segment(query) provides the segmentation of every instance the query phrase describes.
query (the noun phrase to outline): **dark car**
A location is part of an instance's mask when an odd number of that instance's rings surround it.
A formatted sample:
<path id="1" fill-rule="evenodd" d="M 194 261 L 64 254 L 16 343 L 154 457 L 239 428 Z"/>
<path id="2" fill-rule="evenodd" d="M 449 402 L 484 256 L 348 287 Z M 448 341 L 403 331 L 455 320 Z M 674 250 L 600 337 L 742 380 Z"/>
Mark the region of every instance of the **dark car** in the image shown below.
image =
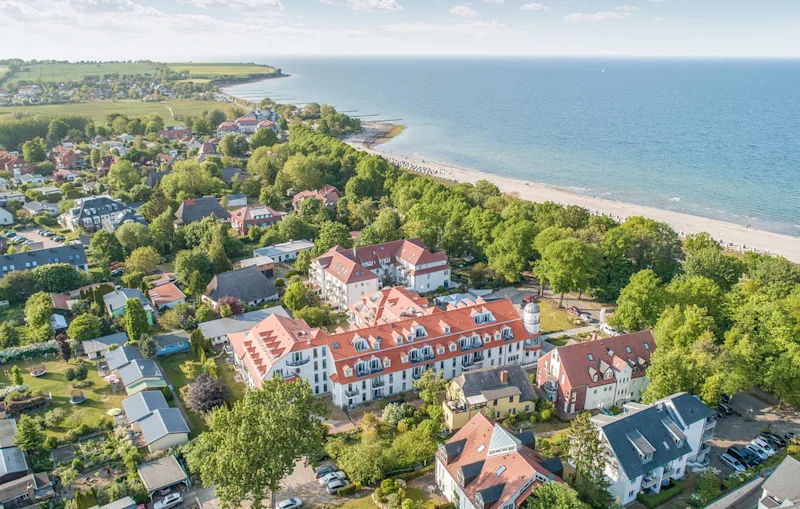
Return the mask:
<path id="1" fill-rule="evenodd" d="M 744 450 L 734 446 L 728 448 L 727 453 L 728 454 L 737 460 L 748 468 L 757 466 L 759 464 L 757 462 L 753 461 L 750 455 L 744 452 Z"/>
<path id="2" fill-rule="evenodd" d="M 792 432 L 789 432 L 784 435 L 784 439 L 788 441 L 790 441 L 796 437 L 796 434 Z"/>
<path id="3" fill-rule="evenodd" d="M 124 268 L 120 268 L 122 267 L 114 269 L 110 273 L 110 275 L 116 277 L 116 276 L 120 276 L 124 274 Z"/>
<path id="4" fill-rule="evenodd" d="M 728 404 L 724 403 L 719 403 L 718 405 L 718 409 L 721 414 L 727 415 L 731 415 L 733 414 L 733 410 Z"/>
<path id="5" fill-rule="evenodd" d="M 757 454 L 753 451 L 745 447 L 739 446 L 738 447 L 738 448 L 742 454 L 748 455 L 753 463 L 754 461 L 756 465 L 761 464 L 763 461 L 758 454 Z"/>
<path id="6" fill-rule="evenodd" d="M 335 465 L 326 465 L 317 468 L 315 472 L 315 477 L 320 478 L 330 473 L 338 470 L 338 467 Z"/>
<path id="7" fill-rule="evenodd" d="M 769 432 L 761 432 L 758 436 L 765 440 L 772 445 L 776 446 L 776 448 L 780 448 L 785 447 L 786 443 L 784 439 L 777 435 Z"/>

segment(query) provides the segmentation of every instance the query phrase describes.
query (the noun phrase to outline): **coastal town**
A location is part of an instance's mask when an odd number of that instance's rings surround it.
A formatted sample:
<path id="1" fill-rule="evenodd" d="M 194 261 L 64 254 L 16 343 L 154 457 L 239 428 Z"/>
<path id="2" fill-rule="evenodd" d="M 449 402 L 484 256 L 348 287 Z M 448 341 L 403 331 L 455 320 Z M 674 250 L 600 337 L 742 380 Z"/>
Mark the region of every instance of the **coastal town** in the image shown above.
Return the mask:
<path id="1" fill-rule="evenodd" d="M 800 402 L 800 266 L 768 250 L 741 249 L 706 233 L 677 231 L 664 222 L 637 215 L 615 216 L 550 200 L 534 202 L 482 179 L 466 183 L 449 170 L 380 154 L 364 143 L 362 121 L 325 104 L 245 100 L 221 89 L 237 80 L 272 79 L 252 70 L 233 77 L 230 64 L 213 77 L 177 64 L 115 63 L 115 74 L 77 74 L 70 80 L 20 80 L 43 62 L 9 60 L 0 88 L 0 160 L 0 393 L 0 504 L 7 508 L 90 509 L 268 507 L 432 509 L 776 508 L 800 504 L 800 421 L 796 407 Z M 202 108 L 176 118 L 158 109 L 175 100 L 200 101 Z M 80 106 L 82 114 L 27 109 L 53 105 Z"/>

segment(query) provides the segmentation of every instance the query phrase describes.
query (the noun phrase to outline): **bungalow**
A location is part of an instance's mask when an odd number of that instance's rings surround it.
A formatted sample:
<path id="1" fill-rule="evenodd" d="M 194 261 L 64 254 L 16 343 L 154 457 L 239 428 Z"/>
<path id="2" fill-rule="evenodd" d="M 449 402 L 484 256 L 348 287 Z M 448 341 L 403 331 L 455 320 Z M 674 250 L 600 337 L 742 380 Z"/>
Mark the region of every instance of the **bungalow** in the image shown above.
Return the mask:
<path id="1" fill-rule="evenodd" d="M 287 311 L 281 306 L 270 307 L 247 312 L 237 316 L 217 319 L 199 323 L 198 327 L 205 338 L 211 341 L 214 346 L 228 342 L 228 334 L 241 332 L 249 330 L 262 321 L 273 314 L 289 318 Z"/>
<path id="2" fill-rule="evenodd" d="M 81 176 L 81 172 L 76 170 L 63 169 L 59 169 L 53 174 L 54 180 L 61 181 L 70 182 L 74 182 L 77 178 Z"/>
<path id="3" fill-rule="evenodd" d="M 123 400 L 122 404 L 126 419 L 134 432 L 141 433 L 140 422 L 157 410 L 170 408 L 162 392 L 153 390 L 154 391 L 143 391 L 138 393 Z"/>
<path id="4" fill-rule="evenodd" d="M 6 192 L 0 192 L 0 206 L 4 207 L 11 201 L 18 201 L 23 204 L 26 202 L 24 194 L 20 192 L 16 191 L 8 191 Z"/>
<path id="5" fill-rule="evenodd" d="M 109 350 L 109 347 L 114 344 L 121 346 L 127 342 L 128 338 L 126 332 L 120 332 L 110 335 L 104 336 L 89 340 L 82 341 L 81 346 L 85 355 L 91 360 L 105 357 Z"/>
<path id="6" fill-rule="evenodd" d="M 12 178 L 12 182 L 18 185 L 39 186 L 44 185 L 45 179 L 42 175 L 34 174 L 21 174 L 23 175 L 16 176 Z M 44 190 L 38 189 L 41 193 Z"/>
<path id="7" fill-rule="evenodd" d="M 104 505 L 96 505 L 88 509 L 136 509 L 138 506 L 134 500 L 129 496 L 127 496 L 122 498 Z"/>
<path id="8" fill-rule="evenodd" d="M 177 305 L 185 302 L 186 296 L 173 282 L 169 282 L 158 285 L 147 292 L 156 309 L 161 310 L 165 308 L 173 309 Z"/>
<path id="9" fill-rule="evenodd" d="M 114 371 L 119 369 L 134 361 L 145 360 L 139 348 L 134 346 L 121 346 L 114 349 L 107 349 L 105 356 L 106 362 L 109 370 Z"/>
<path id="10" fill-rule="evenodd" d="M 303 251 L 311 251 L 314 245 L 313 241 L 301 239 L 260 248 L 253 251 L 253 256 L 268 256 L 278 263 L 284 262 L 288 262 L 296 260 L 299 253 Z"/>
<path id="11" fill-rule="evenodd" d="M 260 257 L 246 258 L 235 263 L 233 268 L 239 269 L 251 266 L 256 266 L 267 278 L 273 277 L 274 273 L 274 260 L 265 256 L 258 256 Z"/>
<path id="12" fill-rule="evenodd" d="M 27 203 L 22 208 L 27 211 L 31 216 L 43 215 L 56 216 L 59 212 L 58 206 L 55 204 L 44 202 L 40 202 L 35 201 Z"/>
<path id="13" fill-rule="evenodd" d="M 187 225 L 213 215 L 218 219 L 222 221 L 228 221 L 231 217 L 229 212 L 222 207 L 215 197 L 209 196 L 201 198 L 184 200 L 179 207 L 175 214 L 176 218 L 175 224 L 179 227 Z"/>
<path id="14" fill-rule="evenodd" d="M 46 473 L 41 473 L 29 474 L 18 479 L 0 485 L 0 505 L 6 509 L 11 509 L 21 507 L 29 507 L 34 504 L 42 502 L 55 497 L 55 492 L 53 488 L 53 484 Z"/>
<path id="15" fill-rule="evenodd" d="M 133 361 L 119 368 L 119 374 L 128 395 L 133 395 L 144 390 L 151 389 L 158 389 L 169 386 L 168 385 L 155 361 L 146 359 L 142 359 Z"/>
<path id="16" fill-rule="evenodd" d="M 182 416 L 180 410 L 176 408 L 168 408 L 164 409 L 156 409 L 149 415 L 143 418 L 139 423 L 145 445 L 151 453 L 168 449 L 188 442 L 189 438 L 189 428 Z"/>
<path id="17" fill-rule="evenodd" d="M 157 351 L 157 355 L 168 355 L 179 352 L 188 351 L 190 346 L 188 334 L 182 330 L 175 330 L 154 337 L 158 345 Z"/>
<path id="18" fill-rule="evenodd" d="M 279 291 L 255 265 L 246 268 L 229 271 L 214 276 L 203 295 L 201 300 L 215 307 L 220 299 L 227 296 L 232 296 L 251 306 L 267 301 L 277 300 L 279 296 Z"/>
<path id="19" fill-rule="evenodd" d="M 17 426 L 15 420 L 12 418 L 0 420 L 0 483 L 6 483 L 24 476 L 28 473 L 28 466 L 23 452 L 19 447 L 15 445 L 15 438 L 17 434 Z"/>
<path id="20" fill-rule="evenodd" d="M 116 318 L 125 314 L 127 301 L 131 299 L 139 299 L 143 306 L 147 316 L 148 323 L 152 326 L 154 322 L 153 315 L 153 309 L 150 303 L 141 291 L 137 289 L 125 288 L 121 288 L 110 293 L 103 295 L 103 300 L 107 311 L 112 318 Z"/>
<path id="21" fill-rule="evenodd" d="M 12 213 L 7 210 L 0 208 L 0 225 L 10 225 L 14 223 L 14 219 Z"/>

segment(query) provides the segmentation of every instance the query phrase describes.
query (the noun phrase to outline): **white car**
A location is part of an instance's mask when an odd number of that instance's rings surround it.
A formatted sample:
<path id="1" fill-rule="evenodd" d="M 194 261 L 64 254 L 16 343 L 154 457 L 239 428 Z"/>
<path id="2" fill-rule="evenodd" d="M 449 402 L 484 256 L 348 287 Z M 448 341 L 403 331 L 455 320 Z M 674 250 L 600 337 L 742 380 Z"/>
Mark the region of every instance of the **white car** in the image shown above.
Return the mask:
<path id="1" fill-rule="evenodd" d="M 167 496 L 154 504 L 154 509 L 170 509 L 179 505 L 183 503 L 183 499 L 181 493 L 174 493 Z"/>
<path id="2" fill-rule="evenodd" d="M 608 324 L 604 323 L 604 324 L 600 325 L 600 330 L 603 332 L 612 336 L 616 336 L 619 335 L 619 332 Z"/>
<path id="3" fill-rule="evenodd" d="M 725 464 L 731 468 L 736 471 L 744 471 L 747 469 L 739 461 L 727 453 L 720 454 L 720 460 Z"/>
<path id="4" fill-rule="evenodd" d="M 303 502 L 300 498 L 295 497 L 295 498 L 286 499 L 278 503 L 278 509 L 294 509 L 298 508 L 302 506 Z"/>
<path id="5" fill-rule="evenodd" d="M 347 478 L 345 472 L 340 470 L 338 471 L 329 473 L 319 478 L 319 481 L 322 486 L 325 486 L 334 480 Z"/>
<path id="6" fill-rule="evenodd" d="M 756 444 L 750 443 L 745 446 L 746 449 L 750 451 L 757 456 L 763 461 L 768 459 L 769 457 L 768 453 L 762 448 Z"/>
<path id="7" fill-rule="evenodd" d="M 769 456 L 773 456 L 776 452 L 768 442 L 759 437 L 755 437 L 751 442 L 751 444 L 755 444 L 759 446 L 766 451 Z"/>
<path id="8" fill-rule="evenodd" d="M 342 488 L 348 485 L 350 481 L 339 479 L 335 479 L 329 483 L 326 487 L 327 492 L 332 495 L 338 492 Z"/>

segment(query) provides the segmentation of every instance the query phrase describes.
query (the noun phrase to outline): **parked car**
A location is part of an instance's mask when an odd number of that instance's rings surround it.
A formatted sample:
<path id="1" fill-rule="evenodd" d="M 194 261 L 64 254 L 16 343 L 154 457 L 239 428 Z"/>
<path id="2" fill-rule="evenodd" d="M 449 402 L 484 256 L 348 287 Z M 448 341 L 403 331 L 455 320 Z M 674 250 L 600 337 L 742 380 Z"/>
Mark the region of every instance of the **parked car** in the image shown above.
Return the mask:
<path id="1" fill-rule="evenodd" d="M 753 462 L 757 465 L 762 463 L 763 461 L 760 456 L 753 451 L 745 447 L 739 446 L 739 450 L 749 458 Z"/>
<path id="2" fill-rule="evenodd" d="M 786 446 L 786 441 L 779 436 L 773 433 L 769 432 L 761 432 L 758 436 L 777 448 L 781 448 Z"/>
<path id="3" fill-rule="evenodd" d="M 752 459 L 750 453 L 745 452 L 745 449 L 741 449 L 734 446 L 727 449 L 726 453 L 738 461 L 747 468 L 757 466 L 759 462 Z"/>
<path id="4" fill-rule="evenodd" d="M 339 469 L 337 466 L 332 464 L 333 465 L 326 465 L 318 467 L 315 472 L 315 477 L 319 479 L 320 478 Z"/>
<path id="5" fill-rule="evenodd" d="M 341 479 L 336 479 L 326 485 L 326 491 L 332 495 L 338 492 L 342 488 L 346 486 L 350 482 L 345 482 Z"/>
<path id="6" fill-rule="evenodd" d="M 120 276 L 124 274 L 124 268 L 117 268 L 113 270 L 110 273 L 111 276 Z"/>
<path id="7" fill-rule="evenodd" d="M 52 239 L 56 242 L 63 242 L 66 240 L 65 237 L 61 236 L 57 236 Z"/>
<path id="8" fill-rule="evenodd" d="M 55 233 L 51 231 L 44 231 L 46 232 L 42 233 L 42 236 L 47 237 L 51 237 L 55 236 Z"/>
<path id="9" fill-rule="evenodd" d="M 36 231 L 37 234 L 42 235 L 48 230 L 40 229 Z"/>
<path id="10" fill-rule="evenodd" d="M 600 326 L 600 330 L 603 332 L 612 336 L 616 336 L 619 335 L 618 331 L 609 325 L 605 323 Z"/>
<path id="11" fill-rule="evenodd" d="M 160 489 L 158 492 L 159 495 L 163 496 L 167 495 L 171 492 L 172 488 L 173 487 L 165 487 L 167 488 Z"/>
<path id="12" fill-rule="evenodd" d="M 17 235 L 15 231 L 9 231 L 3 235 L 4 237 L 10 239 L 16 236 Z"/>
<path id="13" fill-rule="evenodd" d="M 725 464 L 731 468 L 736 471 L 744 471 L 747 469 L 739 461 L 727 453 L 720 454 L 720 460 Z"/>
<path id="14" fill-rule="evenodd" d="M 80 240 L 76 239 L 69 241 L 69 245 L 79 245 L 83 243 Z"/>
<path id="15" fill-rule="evenodd" d="M 751 440 L 751 444 L 757 445 L 763 449 L 769 456 L 773 456 L 776 452 L 770 444 L 764 440 L 757 437 Z"/>
<path id="16" fill-rule="evenodd" d="M 788 441 L 790 441 L 796 437 L 796 434 L 792 432 L 789 432 L 784 435 L 784 439 Z"/>
<path id="17" fill-rule="evenodd" d="M 344 471 L 339 470 L 337 471 L 331 472 L 319 478 L 319 482 L 323 487 L 332 481 L 338 479 L 343 479 L 347 477 Z"/>
<path id="18" fill-rule="evenodd" d="M 278 503 L 278 509 L 294 509 L 298 508 L 302 506 L 303 502 L 300 498 L 294 497 L 296 498 L 292 498 L 286 499 Z"/>
<path id="19" fill-rule="evenodd" d="M 569 313 L 577 316 L 580 313 L 578 308 L 574 306 L 571 306 L 567 307 L 567 312 Z"/>
<path id="20" fill-rule="evenodd" d="M 579 315 L 579 319 L 585 323 L 592 323 L 596 320 L 593 319 L 590 314 L 586 313 L 582 313 Z"/>
<path id="21" fill-rule="evenodd" d="M 522 303 L 524 305 L 525 305 L 529 303 L 535 302 L 535 296 L 533 295 L 527 295 L 523 298 Z"/>
<path id="22" fill-rule="evenodd" d="M 167 496 L 154 504 L 154 509 L 170 509 L 179 505 L 183 503 L 183 496 L 179 493 L 174 493 Z"/>
<path id="23" fill-rule="evenodd" d="M 769 458 L 769 454 L 762 448 L 756 444 L 750 443 L 745 446 L 745 448 L 758 456 L 763 462 Z"/>
<path id="24" fill-rule="evenodd" d="M 720 413 L 727 415 L 732 415 L 733 413 L 733 409 L 728 404 L 724 403 L 719 403 L 718 405 L 718 409 Z"/>

